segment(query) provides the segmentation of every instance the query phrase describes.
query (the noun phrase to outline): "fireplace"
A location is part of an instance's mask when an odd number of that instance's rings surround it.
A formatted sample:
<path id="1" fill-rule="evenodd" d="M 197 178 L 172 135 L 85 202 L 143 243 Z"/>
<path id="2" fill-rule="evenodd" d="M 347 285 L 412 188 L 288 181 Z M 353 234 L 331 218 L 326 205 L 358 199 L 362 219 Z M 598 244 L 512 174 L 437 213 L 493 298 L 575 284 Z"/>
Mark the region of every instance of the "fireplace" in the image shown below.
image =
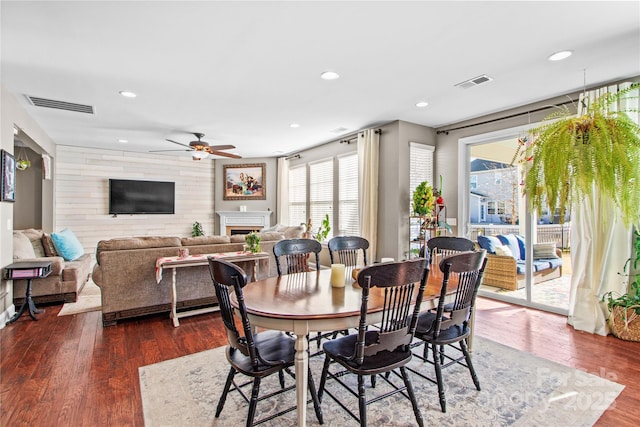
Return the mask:
<path id="1" fill-rule="evenodd" d="M 232 235 L 237 234 L 247 234 L 252 231 L 260 231 L 262 228 L 270 226 L 270 219 L 271 211 L 218 211 L 217 213 L 219 217 L 219 226 L 220 234 Z"/>
<path id="2" fill-rule="evenodd" d="M 255 227 L 246 227 L 228 226 L 227 229 L 229 235 L 246 235 L 253 231 L 257 232 L 261 230 L 260 229 Z"/>

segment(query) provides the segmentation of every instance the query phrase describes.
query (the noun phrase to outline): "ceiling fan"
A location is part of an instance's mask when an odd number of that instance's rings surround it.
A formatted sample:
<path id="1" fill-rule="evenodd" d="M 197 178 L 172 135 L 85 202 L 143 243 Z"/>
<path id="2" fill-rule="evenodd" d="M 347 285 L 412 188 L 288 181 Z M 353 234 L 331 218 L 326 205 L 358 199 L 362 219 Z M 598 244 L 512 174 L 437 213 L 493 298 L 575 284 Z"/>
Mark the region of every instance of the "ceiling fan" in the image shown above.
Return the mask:
<path id="1" fill-rule="evenodd" d="M 206 142 L 200 139 L 205 135 L 202 133 L 193 133 L 193 135 L 197 137 L 197 141 L 191 141 L 188 145 L 168 139 L 167 141 L 188 148 L 185 150 L 153 150 L 149 152 L 186 151 L 191 151 L 193 160 L 201 160 L 208 157 L 209 154 L 232 158 L 241 158 L 241 156 L 231 153 L 224 152 L 219 150 L 224 150 L 236 148 L 234 145 L 210 145 Z"/>

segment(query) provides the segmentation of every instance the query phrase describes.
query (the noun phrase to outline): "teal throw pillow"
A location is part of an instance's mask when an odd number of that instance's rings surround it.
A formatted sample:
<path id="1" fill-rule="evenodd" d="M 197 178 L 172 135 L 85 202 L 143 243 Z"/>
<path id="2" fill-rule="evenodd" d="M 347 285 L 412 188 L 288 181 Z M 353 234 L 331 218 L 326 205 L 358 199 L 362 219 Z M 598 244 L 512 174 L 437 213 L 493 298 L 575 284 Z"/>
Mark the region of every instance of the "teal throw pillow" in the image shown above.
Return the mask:
<path id="1" fill-rule="evenodd" d="M 73 232 L 68 229 L 64 229 L 58 233 L 52 233 L 51 236 L 54 246 L 58 254 L 63 257 L 65 261 L 72 261 L 77 259 L 84 254 L 83 247 Z"/>

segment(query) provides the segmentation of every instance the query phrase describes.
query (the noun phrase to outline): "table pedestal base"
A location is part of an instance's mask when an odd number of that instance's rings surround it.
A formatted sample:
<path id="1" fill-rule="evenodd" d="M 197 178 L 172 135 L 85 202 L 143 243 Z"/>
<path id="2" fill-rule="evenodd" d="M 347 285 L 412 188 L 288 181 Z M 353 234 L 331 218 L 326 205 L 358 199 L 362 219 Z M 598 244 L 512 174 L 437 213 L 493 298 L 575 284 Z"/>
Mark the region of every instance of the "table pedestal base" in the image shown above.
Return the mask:
<path id="1" fill-rule="evenodd" d="M 25 300 L 19 310 L 6 324 L 10 324 L 18 320 L 19 317 L 28 309 L 29 316 L 34 320 L 39 320 L 34 314 L 40 314 L 46 311 L 43 309 L 37 309 L 31 295 L 32 291 L 32 279 L 27 279 L 27 284 L 26 289 Z"/>

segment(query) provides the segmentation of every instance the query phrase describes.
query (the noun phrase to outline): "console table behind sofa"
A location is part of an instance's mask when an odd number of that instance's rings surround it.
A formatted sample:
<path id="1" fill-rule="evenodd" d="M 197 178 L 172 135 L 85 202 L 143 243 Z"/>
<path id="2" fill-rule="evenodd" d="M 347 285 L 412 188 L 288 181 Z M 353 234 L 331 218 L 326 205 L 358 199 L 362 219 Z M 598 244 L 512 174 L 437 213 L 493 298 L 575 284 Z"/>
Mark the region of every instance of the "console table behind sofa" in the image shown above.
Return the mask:
<path id="1" fill-rule="evenodd" d="M 96 264 L 93 270 L 93 280 L 102 290 L 102 317 L 104 326 L 113 325 L 121 319 L 171 311 L 171 275 L 164 276 L 160 283 L 156 282 L 155 267 L 157 258 L 164 257 L 177 256 L 180 248 L 188 248 L 191 255 L 243 250 L 244 236 L 206 236 L 190 238 L 151 236 L 120 238 L 100 241 L 97 246 L 96 255 Z M 217 301 L 207 266 L 196 266 L 177 270 L 177 280 L 181 284 L 177 291 L 177 310 L 215 305 Z M 282 233 L 262 233 L 261 250 L 270 254 L 270 271 L 260 271 L 261 278 L 277 275 L 272 249 L 275 242 L 289 236 Z"/>

